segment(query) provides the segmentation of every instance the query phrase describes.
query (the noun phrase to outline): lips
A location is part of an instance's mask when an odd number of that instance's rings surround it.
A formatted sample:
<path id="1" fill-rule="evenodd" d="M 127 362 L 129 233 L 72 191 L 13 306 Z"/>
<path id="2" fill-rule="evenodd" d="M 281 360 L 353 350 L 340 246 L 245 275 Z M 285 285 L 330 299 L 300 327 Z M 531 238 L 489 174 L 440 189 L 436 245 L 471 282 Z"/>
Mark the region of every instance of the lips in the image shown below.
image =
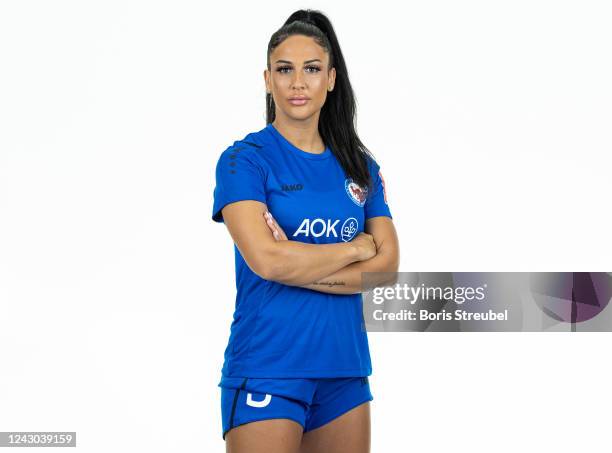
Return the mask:
<path id="1" fill-rule="evenodd" d="M 304 96 L 293 96 L 288 99 L 290 104 L 300 106 L 298 105 L 302 105 L 306 104 L 309 99 L 308 97 Z"/>

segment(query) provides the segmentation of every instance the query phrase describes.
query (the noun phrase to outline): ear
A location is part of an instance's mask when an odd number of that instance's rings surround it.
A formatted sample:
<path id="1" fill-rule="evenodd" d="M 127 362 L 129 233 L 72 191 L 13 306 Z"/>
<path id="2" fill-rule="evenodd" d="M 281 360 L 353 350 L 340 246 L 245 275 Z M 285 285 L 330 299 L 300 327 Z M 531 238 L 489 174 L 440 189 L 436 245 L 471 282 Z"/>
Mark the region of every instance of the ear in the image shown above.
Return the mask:
<path id="1" fill-rule="evenodd" d="M 329 72 L 329 85 L 335 87 L 336 71 L 335 67 L 332 67 Z"/>
<path id="2" fill-rule="evenodd" d="M 264 79 L 265 88 L 267 93 L 271 93 L 271 90 L 269 78 L 269 72 L 266 68 L 263 73 Z"/>

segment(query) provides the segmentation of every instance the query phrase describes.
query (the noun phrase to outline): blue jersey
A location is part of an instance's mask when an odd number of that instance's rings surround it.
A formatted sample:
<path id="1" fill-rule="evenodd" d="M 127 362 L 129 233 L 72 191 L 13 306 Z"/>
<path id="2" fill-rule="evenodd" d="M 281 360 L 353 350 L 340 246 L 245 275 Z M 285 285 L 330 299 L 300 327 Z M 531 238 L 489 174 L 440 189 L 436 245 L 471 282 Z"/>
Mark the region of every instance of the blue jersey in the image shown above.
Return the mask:
<path id="1" fill-rule="evenodd" d="M 372 372 L 367 334 L 363 314 L 362 293 L 335 295 L 261 279 L 249 267 L 234 244 L 237 295 L 228 344 L 224 354 L 221 380 L 240 377 L 283 378 L 348 377 L 369 376 Z M 217 164 L 212 220 L 223 223 L 221 210 L 226 204 L 242 200 L 256 200 L 264 203 L 290 240 L 316 244 L 348 242 L 364 229 L 365 219 L 378 216 L 391 217 L 379 165 L 370 158 L 368 164 L 373 180 L 373 188 L 360 187 L 347 176 L 329 147 L 319 154 L 303 151 L 292 144 L 270 123 L 260 131 L 249 134 L 222 152 Z"/>

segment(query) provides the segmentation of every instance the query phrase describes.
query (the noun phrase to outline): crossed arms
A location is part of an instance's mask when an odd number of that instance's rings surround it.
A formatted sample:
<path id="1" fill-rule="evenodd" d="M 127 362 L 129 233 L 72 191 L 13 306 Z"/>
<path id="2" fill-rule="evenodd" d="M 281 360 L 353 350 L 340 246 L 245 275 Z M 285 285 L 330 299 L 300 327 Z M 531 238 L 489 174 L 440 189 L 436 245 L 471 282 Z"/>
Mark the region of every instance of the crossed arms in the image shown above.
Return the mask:
<path id="1" fill-rule="evenodd" d="M 365 233 L 361 233 L 349 242 L 329 244 L 311 244 L 288 240 L 284 232 L 268 212 L 265 203 L 253 200 L 244 200 L 227 204 L 222 210 L 224 222 L 233 240 L 250 269 L 262 278 L 291 286 L 297 286 L 332 294 L 354 294 L 362 291 L 361 272 L 369 272 L 392 273 L 397 272 L 399 265 L 399 243 L 396 231 L 391 218 L 384 216 L 369 218 L 365 224 Z M 382 274 L 374 284 L 388 283 L 389 279 Z"/>

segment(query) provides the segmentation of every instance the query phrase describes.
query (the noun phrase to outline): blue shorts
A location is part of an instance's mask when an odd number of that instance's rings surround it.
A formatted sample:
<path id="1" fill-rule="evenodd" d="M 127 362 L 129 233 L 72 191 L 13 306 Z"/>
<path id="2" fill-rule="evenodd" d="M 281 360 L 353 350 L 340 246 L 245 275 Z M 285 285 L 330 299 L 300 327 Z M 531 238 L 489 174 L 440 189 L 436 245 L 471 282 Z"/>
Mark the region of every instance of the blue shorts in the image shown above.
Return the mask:
<path id="1" fill-rule="evenodd" d="M 362 403 L 373 400 L 370 389 L 368 377 L 334 378 L 230 378 L 224 377 L 219 385 L 221 390 L 222 434 L 223 440 L 228 431 L 234 427 L 251 422 L 268 419 L 283 418 L 294 420 L 303 427 L 303 432 L 307 432 L 323 425 Z"/>

